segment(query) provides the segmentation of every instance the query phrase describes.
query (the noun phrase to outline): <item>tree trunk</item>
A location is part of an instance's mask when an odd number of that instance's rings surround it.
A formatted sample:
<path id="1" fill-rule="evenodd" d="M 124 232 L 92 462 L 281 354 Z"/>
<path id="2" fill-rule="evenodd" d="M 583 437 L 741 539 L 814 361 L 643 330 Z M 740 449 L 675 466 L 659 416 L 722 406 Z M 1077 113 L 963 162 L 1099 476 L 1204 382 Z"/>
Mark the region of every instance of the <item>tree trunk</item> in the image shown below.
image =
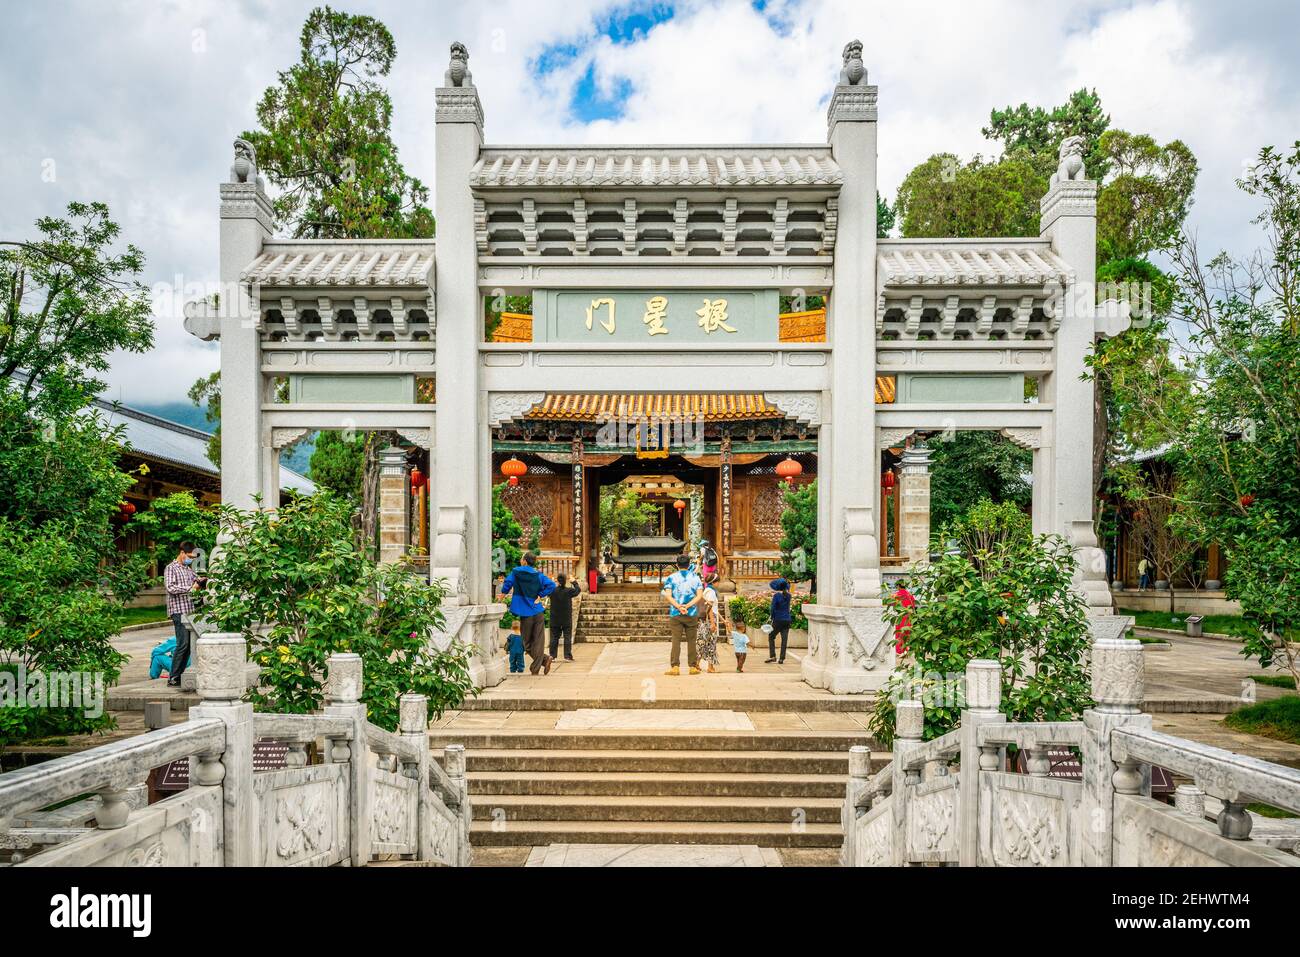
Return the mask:
<path id="1" fill-rule="evenodd" d="M 356 515 L 356 529 L 358 546 L 368 556 L 377 558 L 379 494 L 379 450 L 396 440 L 392 432 L 369 432 L 365 443 L 360 507 Z"/>

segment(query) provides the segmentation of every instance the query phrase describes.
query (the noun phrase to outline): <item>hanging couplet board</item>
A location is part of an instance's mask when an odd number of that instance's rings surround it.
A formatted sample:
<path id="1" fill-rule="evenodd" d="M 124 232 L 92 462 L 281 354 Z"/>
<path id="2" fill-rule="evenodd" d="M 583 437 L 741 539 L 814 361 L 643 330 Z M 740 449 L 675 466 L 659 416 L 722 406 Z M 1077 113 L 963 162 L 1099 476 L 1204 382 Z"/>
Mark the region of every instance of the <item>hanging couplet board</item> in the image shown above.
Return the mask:
<path id="1" fill-rule="evenodd" d="M 667 347 L 682 343 L 704 343 L 724 348 L 731 342 L 779 342 L 779 298 L 777 290 L 682 290 L 664 291 L 648 290 L 548 290 L 534 302 L 533 341 L 597 343 L 606 342 Z"/>

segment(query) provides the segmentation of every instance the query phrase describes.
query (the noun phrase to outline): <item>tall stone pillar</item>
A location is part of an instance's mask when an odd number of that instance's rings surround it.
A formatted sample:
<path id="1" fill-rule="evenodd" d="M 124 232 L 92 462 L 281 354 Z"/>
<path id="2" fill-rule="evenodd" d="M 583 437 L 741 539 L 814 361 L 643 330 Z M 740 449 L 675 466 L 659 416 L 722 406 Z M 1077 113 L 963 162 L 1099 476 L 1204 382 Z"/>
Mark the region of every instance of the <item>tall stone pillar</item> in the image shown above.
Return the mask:
<path id="1" fill-rule="evenodd" d="M 876 501 L 879 470 L 874 401 L 876 268 L 877 87 L 868 84 L 860 42 L 852 41 L 843 51 L 843 67 L 828 110 L 829 143 L 843 180 L 837 202 L 838 228 L 833 267 L 833 288 L 828 302 L 827 335 L 831 350 L 830 387 L 822 396 L 822 418 L 818 435 L 818 509 L 817 604 L 804 607 L 810 624 L 809 651 L 800 666 L 803 680 L 836 693 L 858 693 L 877 689 L 885 683 L 894 663 L 893 646 L 883 620 Z"/>
<path id="2" fill-rule="evenodd" d="M 1047 504 L 1050 515 L 1035 518 L 1036 529 L 1068 536 L 1074 523 L 1093 521 L 1093 382 L 1084 379 L 1085 359 L 1094 343 L 1096 276 L 1096 182 L 1087 179 L 1074 139 L 1070 138 L 1062 145 L 1060 166 L 1040 204 L 1042 236 L 1051 240 L 1053 251 L 1070 265 L 1073 277 L 1060 296 L 1054 370 L 1044 381 L 1046 394 L 1041 399 L 1053 406 L 1052 495 Z"/>
<path id="3" fill-rule="evenodd" d="M 378 522 L 380 561 L 385 564 L 396 564 L 406 556 L 410 546 L 410 518 L 408 510 L 406 451 L 399 447 L 388 447 L 381 451 L 379 457 L 378 502 Z"/>
<path id="4" fill-rule="evenodd" d="M 478 346 L 482 339 L 482 313 L 478 291 L 473 199 L 468 178 L 483 143 L 483 110 L 468 67 L 468 53 L 462 44 L 452 44 L 451 62 L 443 85 L 436 90 L 436 176 L 434 193 L 437 234 L 435 286 L 437 293 L 436 368 L 436 429 L 432 476 L 437 507 L 437 535 L 433 547 L 440 573 L 452 582 L 454 601 L 480 605 L 491 600 L 490 559 L 490 490 L 483 463 L 491 459 L 485 413 L 486 397 L 480 394 Z"/>
<path id="5" fill-rule="evenodd" d="M 828 302 L 827 327 L 831 349 L 831 389 L 827 395 L 819 451 L 831 461 L 819 462 L 820 492 L 819 527 L 825 530 L 819 543 L 827 546 L 819 557 L 819 598 L 830 605 L 879 605 L 879 519 L 875 514 L 874 419 L 875 330 L 876 262 L 877 126 L 877 87 L 869 85 L 861 57 L 861 44 L 854 41 L 843 51 L 844 66 L 828 110 L 829 140 L 835 160 L 842 172 L 843 182 L 838 200 L 838 228 L 833 267 L 833 290 Z"/>
<path id="6" fill-rule="evenodd" d="M 273 212 L 262 178 L 258 173 L 254 148 L 246 141 L 237 138 L 229 182 L 220 184 L 220 266 L 221 294 L 219 304 L 222 432 L 221 453 L 221 486 L 223 503 L 245 509 L 254 508 L 256 496 L 264 492 L 264 446 L 271 446 L 262 434 L 261 408 L 264 394 L 260 352 L 260 307 L 255 290 L 244 291 L 239 274 L 261 253 L 264 241 L 272 235 Z M 279 492 L 277 468 L 271 492 Z"/>
<path id="7" fill-rule="evenodd" d="M 1041 203 L 1041 234 L 1052 241 L 1053 250 L 1070 265 L 1072 276 L 1061 297 L 1053 373 L 1046 377 L 1047 401 L 1052 403 L 1052 472 L 1048 515 L 1034 521 L 1036 529 L 1064 535 L 1074 548 L 1077 564 L 1074 587 L 1082 594 L 1091 615 L 1109 615 L 1113 601 L 1107 580 L 1105 556 L 1099 546 L 1093 523 L 1094 508 L 1093 451 L 1094 382 L 1085 376 L 1087 358 L 1097 334 L 1096 285 L 1096 182 L 1086 179 L 1080 138 L 1071 137 L 1062 142 L 1059 166 Z"/>
<path id="8" fill-rule="evenodd" d="M 931 450 L 923 444 L 917 444 L 903 452 L 898 489 L 900 504 L 899 553 L 909 563 L 924 562 L 928 559 L 931 527 L 930 516 L 931 490 L 930 466 Z"/>

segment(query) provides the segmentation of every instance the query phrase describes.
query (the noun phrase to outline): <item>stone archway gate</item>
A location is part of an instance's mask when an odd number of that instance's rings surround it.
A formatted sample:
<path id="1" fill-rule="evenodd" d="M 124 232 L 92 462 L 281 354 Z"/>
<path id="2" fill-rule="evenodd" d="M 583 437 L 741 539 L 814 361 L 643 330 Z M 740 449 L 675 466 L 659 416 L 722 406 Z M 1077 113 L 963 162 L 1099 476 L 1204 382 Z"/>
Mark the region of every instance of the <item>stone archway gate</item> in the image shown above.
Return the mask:
<path id="1" fill-rule="evenodd" d="M 278 240 L 272 236 L 270 206 L 250 145 L 238 140 L 229 181 L 221 184 L 221 278 L 232 294 L 190 310 L 185 325 L 201 338 L 220 338 L 223 397 L 223 499 L 246 508 L 269 487 L 280 447 L 302 429 L 394 428 L 431 452 L 431 575 L 448 580 L 454 596 L 447 629 L 479 647 L 474 676 L 484 686 L 500 681 L 506 666 L 495 639 L 490 554 L 490 425 L 525 414 L 549 392 L 754 392 L 818 430 L 820 603 L 807 612 L 813 632 L 803 677 L 816 686 L 850 694 L 878 688 L 894 665 L 881 607 L 876 487 L 881 441 L 919 429 L 996 428 L 1035 451 L 1034 528 L 1068 535 L 1081 550 L 1080 586 L 1098 612 L 1110 607 L 1092 528 L 1092 384 L 1080 378 L 1093 337 L 1123 328 L 1125 312 L 1095 308 L 1095 189 L 1069 140 L 1042 207 L 1042 236 L 1012 240 L 876 239 L 877 88 L 867 82 L 859 44 L 850 43 L 831 97 L 825 143 L 752 146 L 503 147 L 484 143 L 484 111 L 460 44 L 435 99 L 437 241 Z M 534 297 L 534 342 L 484 342 L 484 300 L 506 294 Z M 775 326 L 781 297 L 827 297 L 825 342 L 781 343 Z M 872 397 L 877 374 L 896 378 L 895 403 L 876 407 Z M 418 379 L 434 377 L 435 403 L 416 402 Z M 1037 379 L 1037 402 L 1024 401 L 1024 378 Z M 289 379 L 289 402 L 274 402 L 278 380 Z"/>

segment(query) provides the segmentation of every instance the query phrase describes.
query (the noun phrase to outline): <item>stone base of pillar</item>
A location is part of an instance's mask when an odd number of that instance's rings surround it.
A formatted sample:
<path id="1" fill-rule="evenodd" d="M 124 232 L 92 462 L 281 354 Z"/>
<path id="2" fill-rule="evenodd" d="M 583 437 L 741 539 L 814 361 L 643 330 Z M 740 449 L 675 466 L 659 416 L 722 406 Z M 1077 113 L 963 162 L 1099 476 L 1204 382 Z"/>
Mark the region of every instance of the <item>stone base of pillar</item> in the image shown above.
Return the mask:
<path id="1" fill-rule="evenodd" d="M 808 650 L 803 660 L 801 670 L 803 680 L 811 686 L 825 689 L 834 694 L 862 694 L 877 691 L 885 685 L 896 664 L 892 627 L 884 621 L 882 607 L 843 607 L 804 605 L 802 610 L 809 622 Z"/>
<path id="2" fill-rule="evenodd" d="M 499 636 L 498 624 L 506 609 L 502 603 L 480 605 L 444 605 L 445 626 L 443 630 L 430 636 L 430 642 L 438 651 L 445 650 L 453 640 L 473 648 L 469 669 L 472 682 L 479 688 L 493 687 L 503 681 L 508 671 L 508 659 Z"/>

